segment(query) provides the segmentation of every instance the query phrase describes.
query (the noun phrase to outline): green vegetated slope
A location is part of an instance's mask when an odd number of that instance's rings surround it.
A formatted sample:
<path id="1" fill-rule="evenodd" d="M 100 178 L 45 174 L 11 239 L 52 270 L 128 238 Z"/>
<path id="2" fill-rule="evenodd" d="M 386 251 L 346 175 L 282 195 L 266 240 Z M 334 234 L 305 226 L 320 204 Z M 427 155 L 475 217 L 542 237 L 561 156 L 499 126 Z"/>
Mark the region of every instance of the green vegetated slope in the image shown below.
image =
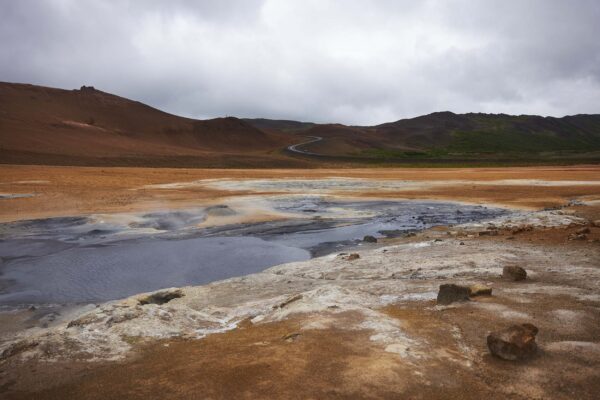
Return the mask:
<path id="1" fill-rule="evenodd" d="M 594 115 L 577 116 L 561 118 L 546 118 L 535 116 L 480 115 L 476 114 L 470 116 L 474 126 L 468 130 L 456 130 L 451 133 L 452 140 L 448 146 L 447 150 L 467 153 L 482 152 L 502 153 L 507 152 L 588 151 L 593 149 L 600 150 L 600 116 Z"/>
<path id="2" fill-rule="evenodd" d="M 385 146 L 364 149 L 359 152 L 362 156 L 384 158 L 422 158 L 491 156 L 512 158 L 525 157 L 547 157 L 590 154 L 600 151 L 600 115 L 577 115 L 560 118 L 533 116 L 514 116 L 502 114 L 457 114 L 443 112 L 373 127 L 375 131 L 385 136 Z"/>

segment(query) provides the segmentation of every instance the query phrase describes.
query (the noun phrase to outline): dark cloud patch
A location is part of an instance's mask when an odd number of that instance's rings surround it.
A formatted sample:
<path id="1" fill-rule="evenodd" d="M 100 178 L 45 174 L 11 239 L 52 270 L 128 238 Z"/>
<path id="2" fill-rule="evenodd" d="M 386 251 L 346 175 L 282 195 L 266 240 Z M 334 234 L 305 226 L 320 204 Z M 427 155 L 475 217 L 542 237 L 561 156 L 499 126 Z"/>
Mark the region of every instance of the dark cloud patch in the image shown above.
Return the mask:
<path id="1" fill-rule="evenodd" d="M 465 1 L 380 1 L 367 4 L 361 1 L 291 1 L 281 0 L 197 1 L 163 1 L 23 0 L 0 2 L 0 80 L 73 88 L 86 84 L 147 103 L 173 113 L 200 118 L 227 115 L 370 124 L 442 110 L 523 113 L 558 115 L 600 112 L 600 3 L 594 0 Z"/>

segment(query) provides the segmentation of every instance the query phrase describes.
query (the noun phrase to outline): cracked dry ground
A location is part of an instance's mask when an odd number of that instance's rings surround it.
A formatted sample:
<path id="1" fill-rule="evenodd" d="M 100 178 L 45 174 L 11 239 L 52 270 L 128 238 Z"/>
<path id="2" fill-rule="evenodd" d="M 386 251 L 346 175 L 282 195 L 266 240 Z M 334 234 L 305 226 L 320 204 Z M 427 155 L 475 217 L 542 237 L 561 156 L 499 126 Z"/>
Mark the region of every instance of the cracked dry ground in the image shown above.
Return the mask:
<path id="1" fill-rule="evenodd" d="M 304 296 L 285 306 L 286 313 L 260 321 L 246 317 L 235 329 L 198 339 L 186 338 L 154 339 L 128 338 L 132 349 L 122 361 L 82 361 L 9 358 L 1 363 L 0 394 L 7 399 L 98 399 L 115 398 L 148 399 L 227 399 L 236 398 L 259 399 L 442 399 L 597 399 L 600 392 L 600 228 L 591 227 L 586 240 L 567 240 L 580 226 L 529 229 L 517 234 L 501 230 L 497 236 L 449 235 L 442 227 L 388 243 L 389 247 L 363 251 L 359 260 L 351 261 L 328 257 L 289 267 L 275 267 L 268 278 L 239 278 L 210 288 L 216 302 L 225 304 L 255 297 L 253 291 L 276 292 L 281 285 L 291 285 L 290 294 L 301 292 Z M 537 355 L 528 361 L 510 362 L 491 357 L 485 343 L 486 333 L 520 322 L 530 322 L 539 327 Z M 493 295 L 445 307 L 436 306 L 431 294 L 440 283 L 483 283 L 493 286 Z M 503 262 L 516 262 L 527 269 L 531 276 L 526 282 L 505 282 L 498 275 Z M 600 207 L 590 206 L 570 210 L 590 221 L 600 219 Z M 386 302 L 366 306 L 369 298 L 387 298 Z M 432 243 L 428 248 L 410 245 L 425 242 Z"/>

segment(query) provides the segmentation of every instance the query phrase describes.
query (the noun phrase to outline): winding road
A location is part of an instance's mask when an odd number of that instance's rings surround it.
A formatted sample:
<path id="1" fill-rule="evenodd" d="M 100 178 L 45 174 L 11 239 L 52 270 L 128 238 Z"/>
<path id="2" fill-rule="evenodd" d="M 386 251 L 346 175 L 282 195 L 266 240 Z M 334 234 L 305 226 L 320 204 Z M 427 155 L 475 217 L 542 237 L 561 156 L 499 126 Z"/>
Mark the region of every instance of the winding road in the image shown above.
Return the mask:
<path id="1" fill-rule="evenodd" d="M 308 155 L 317 156 L 321 156 L 321 154 L 315 153 L 300 149 L 299 146 L 307 145 L 308 144 L 323 140 L 323 138 L 322 137 L 314 136 L 306 136 L 307 138 L 311 138 L 311 140 L 289 146 L 287 148 L 289 151 L 301 154 Z"/>

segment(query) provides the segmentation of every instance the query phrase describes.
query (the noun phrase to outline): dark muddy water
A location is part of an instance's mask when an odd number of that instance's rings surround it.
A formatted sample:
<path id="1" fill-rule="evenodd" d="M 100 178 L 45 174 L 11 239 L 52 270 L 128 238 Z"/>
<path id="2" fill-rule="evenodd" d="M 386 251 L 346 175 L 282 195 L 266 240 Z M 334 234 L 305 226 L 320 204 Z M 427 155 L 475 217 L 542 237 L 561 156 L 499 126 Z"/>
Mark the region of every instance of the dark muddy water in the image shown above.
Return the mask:
<path id="1" fill-rule="evenodd" d="M 105 301 L 166 287 L 203 284 L 222 279 L 254 273 L 278 264 L 302 260 L 363 245 L 360 240 L 366 235 L 381 236 L 395 236 L 437 225 L 447 225 L 483 220 L 507 213 L 506 210 L 439 202 L 395 201 L 368 201 L 352 202 L 330 201 L 318 196 L 283 196 L 270 199 L 272 209 L 287 213 L 291 218 L 282 221 L 246 224 L 238 224 L 207 228 L 196 227 L 209 215 L 235 215 L 236 209 L 222 206 L 172 212 L 156 212 L 138 215 L 131 219 L 87 217 L 55 218 L 0 224 L 0 305 L 49 304 L 63 304 Z"/>

